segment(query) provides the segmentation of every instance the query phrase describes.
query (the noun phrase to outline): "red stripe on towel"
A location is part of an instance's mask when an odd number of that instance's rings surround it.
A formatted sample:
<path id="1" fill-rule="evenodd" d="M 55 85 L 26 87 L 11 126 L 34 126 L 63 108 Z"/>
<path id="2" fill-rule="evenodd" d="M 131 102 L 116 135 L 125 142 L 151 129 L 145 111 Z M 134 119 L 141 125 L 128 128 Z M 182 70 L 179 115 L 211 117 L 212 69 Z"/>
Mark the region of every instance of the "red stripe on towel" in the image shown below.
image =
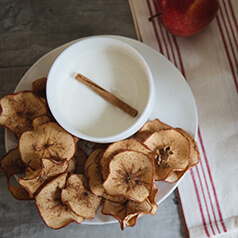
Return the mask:
<path id="1" fill-rule="evenodd" d="M 209 224 L 211 227 L 211 229 L 213 233 L 213 235 L 217 235 L 216 234 L 213 227 L 211 219 L 210 214 L 208 207 L 207 202 L 205 195 L 204 189 L 202 183 L 199 171 L 198 172 L 198 167 L 196 166 L 195 168 L 197 172 L 198 176 L 198 178 L 201 188 L 203 198 L 207 212 L 209 223 Z M 220 232 L 218 228 L 219 234 Z M 206 182 L 206 177 L 205 180 Z"/>
<path id="2" fill-rule="evenodd" d="M 202 205 L 201 201 L 200 196 L 197 185 L 195 178 L 195 176 L 193 170 L 195 168 L 191 168 L 190 171 L 191 176 L 194 186 L 195 191 L 197 198 L 198 203 L 200 212 L 201 214 L 202 221 L 203 223 L 204 229 L 208 237 L 210 237 L 209 231 L 208 231 L 206 223 L 205 218 L 203 211 Z"/>
<path id="3" fill-rule="evenodd" d="M 159 38 L 158 33 L 156 29 L 155 23 L 153 20 L 152 23 L 154 31 L 157 41 L 160 51 L 161 54 L 163 54 L 163 49 Z M 153 14 L 151 6 L 149 0 L 147 0 L 147 4 L 150 14 L 150 16 L 153 16 Z"/>
<path id="4" fill-rule="evenodd" d="M 235 28 L 237 31 L 238 27 L 238 26 L 236 18 L 234 12 L 233 7 L 231 3 L 231 0 L 226 1 L 228 2 L 229 7 L 231 15 L 233 19 L 233 21 L 235 25 Z M 237 38 L 235 37 L 234 37 L 235 39 Z"/>
<path id="5" fill-rule="evenodd" d="M 238 28 L 235 17 L 233 11 L 232 7 L 231 9 L 230 7 L 230 12 L 228 12 L 227 5 L 227 0 L 226 2 L 223 0 L 223 2 L 225 13 L 227 17 L 230 29 L 231 29 L 232 34 L 235 44 L 236 48 L 238 48 L 237 37 L 236 35 L 235 37 L 234 29 L 233 29 L 230 17 L 230 15 L 233 16 L 233 22 L 235 26 L 236 31 Z M 230 1 L 228 1 L 228 4 L 230 4 Z"/>
<path id="6" fill-rule="evenodd" d="M 224 231 L 226 231 L 226 228 L 223 221 L 220 208 L 217 197 L 216 193 L 215 188 L 211 174 L 209 165 L 207 161 L 207 158 L 203 143 L 202 136 L 201 138 L 200 129 L 199 132 L 199 136 L 200 142 L 202 146 L 204 157 L 206 163 L 207 169 L 209 172 L 209 178 L 211 182 L 213 190 L 218 211 L 219 216 L 221 221 L 222 226 Z M 181 71 L 185 78 L 186 78 L 185 72 L 181 55 L 179 47 L 175 36 L 173 36 L 174 44 L 176 48 L 178 54 L 179 62 L 181 66 Z M 206 180 L 206 177 L 205 178 Z"/>
<path id="7" fill-rule="evenodd" d="M 220 232 L 221 234 L 219 227 L 217 223 L 217 220 L 214 208 L 212 201 L 212 200 L 210 192 L 208 185 L 207 179 L 206 178 L 205 171 L 203 166 L 203 162 L 200 158 L 200 162 L 199 164 L 201 168 L 202 172 L 202 174 L 204 178 L 205 183 L 208 195 L 211 206 L 212 212 L 215 219 L 215 223 L 218 231 L 220 235 Z M 199 176 L 200 178 L 200 175 Z"/>
<path id="8" fill-rule="evenodd" d="M 220 221 L 222 225 L 224 232 L 228 231 L 227 230 L 223 221 L 223 218 L 221 213 L 220 206 L 218 201 L 218 197 L 217 196 L 215 187 L 212 177 L 209 164 L 208 165 L 208 161 L 205 149 L 202 138 L 201 133 L 199 128 L 198 131 L 198 135 L 201 146 L 205 161 L 208 173 L 212 188 L 214 197 L 215 199 L 217 210 L 219 215 Z"/>
<path id="9" fill-rule="evenodd" d="M 236 75 L 232 62 L 228 49 L 228 48 L 225 38 L 221 25 L 221 23 L 219 19 L 219 17 L 217 14 L 216 19 L 218 26 L 220 32 L 224 47 L 227 57 L 227 59 L 229 63 L 231 71 L 235 86 L 237 92 L 238 94 L 238 82 L 236 80 Z"/>
<path id="10" fill-rule="evenodd" d="M 159 18 L 158 17 L 156 22 L 157 22 L 159 26 L 161 35 L 163 40 L 164 40 L 164 42 L 167 54 L 167 57 L 170 61 L 171 59 L 168 48 L 169 48 L 168 45 L 169 45 L 172 53 L 173 61 L 176 67 L 177 67 L 176 57 L 175 56 L 174 49 L 173 49 L 171 40 L 167 30 L 164 30 L 164 27 L 163 27 Z M 153 4 L 155 11 L 156 9 L 155 13 L 158 13 L 159 11 L 159 10 L 156 6 L 155 2 L 152 2 L 155 4 Z M 155 26 L 154 31 L 155 29 L 157 36 L 158 34 L 157 29 Z M 166 40 L 165 39 L 165 34 L 166 36 L 169 44 L 167 44 Z M 161 52 L 165 57 L 166 55 Z M 159 40 L 160 42 L 160 39 Z M 161 42 L 160 43 L 161 45 Z"/>
<path id="11" fill-rule="evenodd" d="M 162 40 L 164 43 L 165 48 L 166 52 L 166 54 L 164 54 L 166 57 L 167 55 L 167 57 L 170 61 L 170 56 L 167 43 L 165 39 L 164 32 L 163 31 L 163 27 L 159 19 L 157 19 L 158 21 L 159 26 L 162 39 Z"/>
<path id="12" fill-rule="evenodd" d="M 223 8 L 221 6 L 220 9 L 220 13 L 222 21 L 222 22 L 224 26 L 225 31 L 228 38 L 229 44 L 230 45 L 232 54 L 231 55 L 233 56 L 236 66 L 238 65 L 236 57 L 237 57 L 233 46 L 231 38 L 230 33 L 227 26 L 223 12 Z M 230 29 L 232 33 L 232 28 L 230 24 Z M 225 7 L 225 4 L 224 5 Z"/>
<path id="13" fill-rule="evenodd" d="M 186 80 L 185 70 L 183 64 L 181 55 L 179 47 L 175 36 L 173 34 L 172 38 L 176 49 L 179 60 L 180 68 L 182 74 L 185 78 Z"/>
<path id="14" fill-rule="evenodd" d="M 175 55 L 174 48 L 172 45 L 171 38 L 170 40 L 170 35 L 167 30 L 166 32 L 168 40 L 172 53 L 174 63 L 177 68 L 178 66 Z"/>
<path id="15" fill-rule="evenodd" d="M 180 206 L 180 210 L 182 215 L 183 222 L 185 227 L 185 231 L 187 235 L 188 238 L 190 237 L 189 231 L 185 220 L 185 214 L 184 216 L 183 206 L 181 201 L 180 194 L 178 188 L 176 188 L 177 198 L 178 196 L 178 201 Z"/>

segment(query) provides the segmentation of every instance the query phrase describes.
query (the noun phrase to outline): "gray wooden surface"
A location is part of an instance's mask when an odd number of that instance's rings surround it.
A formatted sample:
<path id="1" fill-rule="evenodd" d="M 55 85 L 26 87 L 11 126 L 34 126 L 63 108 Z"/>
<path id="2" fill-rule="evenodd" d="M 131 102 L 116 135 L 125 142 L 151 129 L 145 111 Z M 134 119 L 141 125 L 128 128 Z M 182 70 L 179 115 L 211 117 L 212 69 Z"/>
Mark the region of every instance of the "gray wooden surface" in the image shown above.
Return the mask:
<path id="1" fill-rule="evenodd" d="M 115 0 L 111 1 L 105 0 L 35 0 L 0 0 L 0 97 L 8 93 L 13 92 L 17 84 L 23 75 L 32 65 L 37 60 L 45 54 L 55 48 L 70 41 L 86 36 L 107 34 L 127 36 L 136 39 L 136 35 L 128 2 L 127 0 Z M 165 201 L 161 203 L 155 216 L 144 216 L 139 219 L 135 227 L 131 228 L 126 228 L 122 233 L 118 223 L 107 225 L 84 225 L 72 224 L 60 230 L 54 230 L 47 228 L 41 219 L 36 209 L 34 202 L 30 202 L 18 201 L 13 198 L 8 191 L 5 177 L 0 173 L 0 238 L 25 237 L 85 237 L 89 238 L 94 237 L 158 237 L 163 238 L 186 237 L 184 226 L 182 219 L 181 212 L 177 199 L 176 194 L 172 193 Z M 0 128 L 0 158 L 5 154 L 4 139 L 4 129 Z"/>

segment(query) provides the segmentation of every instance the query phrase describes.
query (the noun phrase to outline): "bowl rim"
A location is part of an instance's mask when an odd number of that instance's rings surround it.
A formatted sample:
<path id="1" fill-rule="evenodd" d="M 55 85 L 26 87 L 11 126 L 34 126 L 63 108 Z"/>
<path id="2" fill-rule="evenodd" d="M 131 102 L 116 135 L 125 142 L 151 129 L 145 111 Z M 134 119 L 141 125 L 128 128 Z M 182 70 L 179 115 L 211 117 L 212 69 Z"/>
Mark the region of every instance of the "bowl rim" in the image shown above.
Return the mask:
<path id="1" fill-rule="evenodd" d="M 84 140 L 96 143 L 111 143 L 128 138 L 138 131 L 149 118 L 150 114 L 151 114 L 154 103 L 155 94 L 154 89 L 154 85 L 152 73 L 149 66 L 143 56 L 133 47 L 127 43 L 117 39 L 105 36 L 93 36 L 89 38 L 85 38 L 79 41 L 74 43 L 61 52 L 55 60 L 51 66 L 48 74 L 46 86 L 46 98 L 48 103 L 49 109 L 55 119 L 61 127 L 74 136 Z M 103 41 L 115 42 L 117 47 L 119 45 L 131 51 L 140 61 L 145 71 L 147 76 L 148 92 L 148 97 L 144 108 L 141 114 L 132 125 L 125 129 L 120 132 L 113 135 L 105 136 L 91 136 L 81 132 L 82 131 L 76 130 L 67 123 L 65 123 L 59 118 L 57 113 L 52 106 L 53 97 L 49 95 L 52 93 L 50 88 L 50 84 L 54 77 L 52 77 L 54 69 L 68 51 L 72 50 L 82 43 L 90 41 L 99 40 L 99 39 Z"/>

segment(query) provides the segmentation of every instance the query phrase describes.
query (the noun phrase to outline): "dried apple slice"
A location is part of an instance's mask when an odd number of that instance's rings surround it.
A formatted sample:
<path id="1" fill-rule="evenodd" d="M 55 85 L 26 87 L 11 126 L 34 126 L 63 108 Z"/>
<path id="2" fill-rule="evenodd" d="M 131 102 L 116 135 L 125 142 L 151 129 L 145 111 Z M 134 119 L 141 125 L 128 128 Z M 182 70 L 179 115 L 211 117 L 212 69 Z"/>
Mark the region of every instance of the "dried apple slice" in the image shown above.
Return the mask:
<path id="1" fill-rule="evenodd" d="M 153 183 L 153 186 L 151 194 L 148 196 L 147 201 L 151 204 L 152 208 L 152 210 L 150 212 L 151 215 L 155 215 L 157 211 L 158 207 L 158 206 L 155 200 L 156 195 L 158 191 L 158 187 L 157 187 L 156 183 Z"/>
<path id="2" fill-rule="evenodd" d="M 75 151 L 74 157 L 76 164 L 75 173 L 80 174 L 84 174 L 84 170 L 86 159 L 87 161 L 87 156 L 83 150 L 79 148 L 77 148 L 76 153 Z"/>
<path id="3" fill-rule="evenodd" d="M 197 164 L 198 164 L 199 160 L 199 153 L 196 142 L 187 132 L 180 128 L 176 128 L 177 132 L 178 131 L 188 139 L 190 143 L 190 158 L 189 163 L 187 167 L 184 171 L 175 171 L 170 174 L 164 181 L 171 183 L 177 182 L 185 173 L 189 169 Z"/>
<path id="4" fill-rule="evenodd" d="M 46 104 L 42 102 L 42 100 L 31 92 L 27 91 L 24 91 L 13 94 L 10 94 L 5 96 L 0 99 L 0 108 L 1 106 L 0 115 L 0 125 L 8 129 L 18 138 L 20 137 L 22 133 L 26 131 L 33 130 L 32 121 L 34 118 L 38 117 L 47 113 L 47 109 Z"/>
<path id="5" fill-rule="evenodd" d="M 153 121 L 147 121 L 141 129 L 136 133 L 134 137 L 142 141 L 143 141 L 148 138 L 148 136 L 154 133 L 154 132 L 158 132 L 162 130 L 168 129 L 172 129 L 172 127 L 164 123 L 158 119 L 154 119 Z"/>
<path id="6" fill-rule="evenodd" d="M 38 117 L 33 120 L 32 123 L 33 129 L 36 130 L 38 129 L 38 127 L 51 121 L 49 117 L 50 116 L 44 115 L 39 117 Z"/>
<path id="7" fill-rule="evenodd" d="M 19 149 L 21 156 L 23 162 L 27 165 L 36 170 L 36 169 L 40 168 L 41 164 L 40 159 L 43 158 L 51 158 L 55 160 L 60 161 L 66 159 L 69 161 L 73 156 L 76 150 L 76 146 L 72 135 L 67 132 L 56 123 L 50 122 L 41 126 L 35 131 L 28 131 L 22 134 L 21 138 L 19 140 Z"/>
<path id="8" fill-rule="evenodd" d="M 152 208 L 148 201 L 146 200 L 140 203 L 137 203 L 133 201 L 129 200 L 123 203 L 117 203 L 106 200 L 105 201 L 102 209 L 102 213 L 106 215 L 110 215 L 115 217 L 119 222 L 122 230 L 124 230 L 125 226 L 131 226 L 131 227 L 135 225 L 138 218 L 140 216 L 144 214 L 148 214 L 151 212 Z"/>
<path id="9" fill-rule="evenodd" d="M 107 177 L 109 172 L 109 164 L 114 155 L 118 154 L 120 152 L 130 150 L 135 151 L 139 151 L 145 154 L 151 158 L 151 160 L 153 160 L 155 155 L 154 154 L 151 150 L 139 141 L 135 139 L 127 139 L 125 140 L 116 142 L 110 145 L 105 151 L 100 161 L 101 170 L 103 177 L 104 181 Z"/>
<path id="10" fill-rule="evenodd" d="M 29 195 L 27 191 L 22 187 L 15 186 L 11 184 L 10 183 L 8 188 L 11 193 L 15 199 L 20 200 L 30 200 L 32 199 Z"/>
<path id="11" fill-rule="evenodd" d="M 104 188 L 103 185 L 104 179 L 103 181 L 102 175 L 100 171 L 100 159 L 102 155 L 104 150 L 97 149 L 97 150 L 92 152 L 89 157 L 90 161 L 94 160 L 94 162 L 90 163 L 88 167 L 87 168 L 87 172 L 89 180 L 88 184 L 89 184 L 90 191 L 97 196 L 99 196 L 111 201 L 118 202 L 124 202 L 126 199 L 123 197 L 111 196 L 106 193 Z"/>
<path id="12" fill-rule="evenodd" d="M 107 193 L 112 196 L 123 196 L 129 199 L 131 199 L 137 202 L 142 202 L 148 197 L 151 192 L 152 187 L 153 183 L 154 170 L 154 166 L 150 158 L 146 155 L 140 152 L 134 151 L 125 151 L 121 152 L 114 156 L 110 163 L 109 168 L 109 174 L 103 185 Z"/>
<path id="13" fill-rule="evenodd" d="M 41 169 L 41 168 L 37 170 L 33 170 L 31 167 L 27 166 L 25 170 L 25 177 L 29 179 L 32 178 L 33 178 L 38 175 Z"/>
<path id="14" fill-rule="evenodd" d="M 36 196 L 35 198 L 35 202 L 40 215 L 42 219 L 48 227 L 55 229 L 58 229 L 64 227 L 73 222 L 80 223 L 84 220 L 82 217 L 76 215 L 67 205 L 62 203 L 61 198 L 61 194 L 62 190 L 65 186 L 67 177 L 67 173 L 65 173 L 52 180 L 46 184 Z"/>
<path id="15" fill-rule="evenodd" d="M 5 175 L 8 181 L 9 180 L 13 175 L 21 173 L 25 171 L 25 165 L 21 160 L 21 158 L 19 153 L 18 148 L 16 148 L 11 150 L 1 159 L 0 164 L 0 168 L 1 170 Z"/>
<path id="16" fill-rule="evenodd" d="M 24 188 L 28 191 L 31 197 L 35 197 L 34 196 L 37 192 L 46 182 L 63 173 L 67 170 L 69 165 L 67 160 L 61 161 L 60 162 L 50 159 L 43 158 L 42 160 L 41 158 L 41 169 L 36 170 L 38 172 L 35 177 L 31 176 L 30 178 L 28 177 L 19 178 L 18 183 Z"/>
<path id="17" fill-rule="evenodd" d="M 68 161 L 68 167 L 67 172 L 70 173 L 74 173 L 76 168 L 76 162 L 73 157 L 72 159 Z"/>
<path id="18" fill-rule="evenodd" d="M 170 129 L 166 130 L 162 130 L 158 132 L 155 132 L 144 141 L 145 145 L 146 145 L 157 155 L 155 159 L 155 180 L 159 181 L 160 180 L 165 180 L 172 172 L 177 171 L 184 171 L 188 165 L 190 160 L 190 144 L 187 138 L 180 133 L 174 129 Z"/>
<path id="19" fill-rule="evenodd" d="M 198 164 L 199 162 L 199 152 L 198 150 L 196 141 L 192 138 L 192 136 L 187 133 L 187 132 L 180 128 L 176 128 L 177 132 L 178 131 L 188 139 L 190 143 L 190 162 L 188 168 L 188 169 Z"/>
<path id="20" fill-rule="evenodd" d="M 88 170 L 89 166 L 95 163 L 95 161 L 99 161 L 99 157 L 101 159 L 102 156 L 104 151 L 106 150 L 103 149 L 96 149 L 92 151 L 89 155 L 85 163 L 84 168 L 84 172 L 87 177 L 89 177 L 88 172 Z"/>
<path id="21" fill-rule="evenodd" d="M 67 180 L 66 186 L 67 187 L 62 190 L 61 196 L 62 200 L 63 203 L 68 205 L 75 214 L 82 217 L 86 219 L 93 219 L 97 210 L 99 205 L 100 205 L 101 199 L 89 191 L 86 177 L 84 175 L 80 174 L 72 174 Z"/>
<path id="22" fill-rule="evenodd" d="M 17 148 L 10 150 L 2 159 L 0 162 L 0 168 L 3 173 L 6 177 L 9 191 L 10 191 L 13 196 L 18 200 L 28 200 L 32 199 L 30 198 L 28 193 L 24 188 L 15 186 L 10 183 L 10 179 L 16 174 L 17 174 L 21 173 L 25 171 L 25 165 L 21 160 L 19 152 Z"/>
<path id="23" fill-rule="evenodd" d="M 123 222 L 123 226 L 125 227 L 126 226 L 131 227 L 135 226 L 138 218 L 144 214 L 140 213 L 138 214 L 133 214 L 126 216 L 126 217 Z"/>
<path id="24" fill-rule="evenodd" d="M 169 176 L 163 180 L 166 182 L 171 183 L 177 182 L 185 173 L 186 173 L 187 169 L 186 169 L 182 171 L 175 171 L 171 172 Z"/>
<path id="25" fill-rule="evenodd" d="M 36 80 L 32 83 L 32 92 L 36 95 L 43 98 L 46 98 L 46 84 L 47 78 L 40 78 Z"/>
<path id="26" fill-rule="evenodd" d="M 148 200 L 146 200 L 140 203 L 137 203 L 132 201 L 128 201 L 127 208 L 127 214 L 128 214 L 124 219 L 124 221 L 125 225 L 130 226 L 134 226 L 136 223 L 137 219 L 141 216 L 146 214 L 150 214 L 152 209 L 152 207 Z"/>

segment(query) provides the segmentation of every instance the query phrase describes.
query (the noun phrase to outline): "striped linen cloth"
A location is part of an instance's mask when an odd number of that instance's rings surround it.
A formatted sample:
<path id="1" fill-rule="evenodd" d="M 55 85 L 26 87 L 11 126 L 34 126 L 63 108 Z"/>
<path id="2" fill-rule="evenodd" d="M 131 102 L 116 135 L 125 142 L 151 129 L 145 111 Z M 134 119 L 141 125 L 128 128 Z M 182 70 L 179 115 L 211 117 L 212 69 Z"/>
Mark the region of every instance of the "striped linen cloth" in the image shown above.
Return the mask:
<path id="1" fill-rule="evenodd" d="M 189 171 L 179 185 L 178 192 L 184 217 L 187 232 L 189 237 L 238 237 L 238 81 L 237 77 L 238 71 L 238 37 L 237 28 L 238 0 L 220 0 L 220 8 L 216 17 L 206 29 L 197 35 L 188 38 L 174 36 L 167 32 L 161 24 L 158 18 L 150 23 L 147 18 L 157 13 L 153 0 L 129 0 L 129 2 L 139 40 L 156 49 L 167 58 L 179 69 L 186 79 L 194 95 L 197 104 L 199 119 L 198 137 L 197 141 L 200 154 L 200 163 Z"/>

